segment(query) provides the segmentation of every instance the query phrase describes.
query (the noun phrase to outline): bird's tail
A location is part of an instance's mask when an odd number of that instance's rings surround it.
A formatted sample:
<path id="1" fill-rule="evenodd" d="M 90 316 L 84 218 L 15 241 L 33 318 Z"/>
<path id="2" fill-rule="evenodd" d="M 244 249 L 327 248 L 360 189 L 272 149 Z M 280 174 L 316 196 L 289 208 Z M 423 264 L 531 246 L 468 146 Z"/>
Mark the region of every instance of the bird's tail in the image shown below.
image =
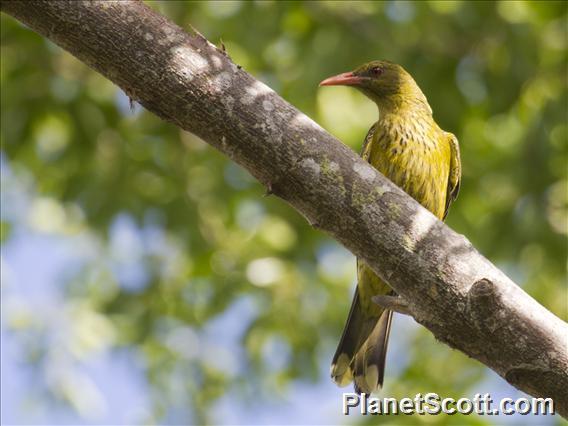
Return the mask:
<path id="1" fill-rule="evenodd" d="M 392 311 L 386 310 L 378 317 L 369 317 L 364 314 L 360 306 L 358 290 L 356 289 L 349 316 L 333 360 L 331 368 L 331 375 L 334 381 L 340 386 L 347 386 L 351 381 L 355 381 L 355 392 L 369 394 L 380 389 L 383 383 L 387 348 L 392 319 Z"/>

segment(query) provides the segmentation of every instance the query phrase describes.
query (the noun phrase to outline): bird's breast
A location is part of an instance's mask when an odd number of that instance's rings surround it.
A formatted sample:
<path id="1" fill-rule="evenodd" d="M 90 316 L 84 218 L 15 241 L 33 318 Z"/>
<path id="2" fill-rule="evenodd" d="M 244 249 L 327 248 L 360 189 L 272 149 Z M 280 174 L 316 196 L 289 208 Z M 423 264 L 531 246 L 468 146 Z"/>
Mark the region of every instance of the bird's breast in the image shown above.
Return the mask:
<path id="1" fill-rule="evenodd" d="M 434 122 L 429 123 L 425 120 L 410 120 L 406 122 L 379 122 L 373 138 L 364 155 L 367 161 L 426 208 L 440 218 L 444 215 L 450 160 L 450 153 L 449 146 L 443 137 L 443 133 Z"/>

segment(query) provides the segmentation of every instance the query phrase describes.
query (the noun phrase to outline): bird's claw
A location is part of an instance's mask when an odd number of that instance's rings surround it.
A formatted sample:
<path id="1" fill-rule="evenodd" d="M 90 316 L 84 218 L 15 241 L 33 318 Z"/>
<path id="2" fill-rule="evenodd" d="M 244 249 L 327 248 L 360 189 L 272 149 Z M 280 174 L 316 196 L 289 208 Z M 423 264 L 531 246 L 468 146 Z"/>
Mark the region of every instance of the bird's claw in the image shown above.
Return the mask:
<path id="1" fill-rule="evenodd" d="M 377 295 L 372 297 L 372 301 L 378 305 L 382 307 L 404 315 L 411 315 L 410 309 L 408 304 L 405 299 L 399 296 L 387 295 Z"/>

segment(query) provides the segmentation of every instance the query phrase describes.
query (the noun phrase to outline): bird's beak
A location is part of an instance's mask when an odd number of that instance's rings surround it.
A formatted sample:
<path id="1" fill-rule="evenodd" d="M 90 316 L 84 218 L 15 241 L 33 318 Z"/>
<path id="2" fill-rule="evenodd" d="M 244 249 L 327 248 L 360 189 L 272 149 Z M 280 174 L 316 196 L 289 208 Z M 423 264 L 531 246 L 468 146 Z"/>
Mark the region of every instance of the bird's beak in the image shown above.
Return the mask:
<path id="1" fill-rule="evenodd" d="M 320 82 L 319 86 L 323 86 L 344 85 L 351 86 L 360 84 L 362 82 L 363 78 L 355 75 L 353 72 L 346 72 L 326 79 Z"/>

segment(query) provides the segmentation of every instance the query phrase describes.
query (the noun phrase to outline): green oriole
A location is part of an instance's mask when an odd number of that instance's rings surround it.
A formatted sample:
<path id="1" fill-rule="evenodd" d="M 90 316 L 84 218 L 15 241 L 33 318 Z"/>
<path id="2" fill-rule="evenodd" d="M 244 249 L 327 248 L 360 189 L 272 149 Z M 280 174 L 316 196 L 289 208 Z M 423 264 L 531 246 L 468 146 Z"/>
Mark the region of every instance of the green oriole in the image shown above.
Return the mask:
<path id="1" fill-rule="evenodd" d="M 458 140 L 453 134 L 441 130 L 434 120 L 427 99 L 411 76 L 399 65 L 385 61 L 373 61 L 359 67 L 355 70 L 329 78 L 321 82 L 319 86 L 346 85 L 355 87 L 378 105 L 379 119 L 370 129 L 363 144 L 362 157 L 398 186 L 442 220 L 446 217 L 450 204 L 457 196 L 460 184 L 461 170 Z M 380 389 L 383 384 L 386 354 L 392 318 L 392 311 L 383 309 L 371 300 L 374 295 L 392 294 L 392 289 L 384 282 L 362 261 L 358 259 L 357 264 L 358 283 L 346 324 L 331 366 L 331 376 L 340 387 L 354 381 L 356 392 L 369 394 Z"/>

